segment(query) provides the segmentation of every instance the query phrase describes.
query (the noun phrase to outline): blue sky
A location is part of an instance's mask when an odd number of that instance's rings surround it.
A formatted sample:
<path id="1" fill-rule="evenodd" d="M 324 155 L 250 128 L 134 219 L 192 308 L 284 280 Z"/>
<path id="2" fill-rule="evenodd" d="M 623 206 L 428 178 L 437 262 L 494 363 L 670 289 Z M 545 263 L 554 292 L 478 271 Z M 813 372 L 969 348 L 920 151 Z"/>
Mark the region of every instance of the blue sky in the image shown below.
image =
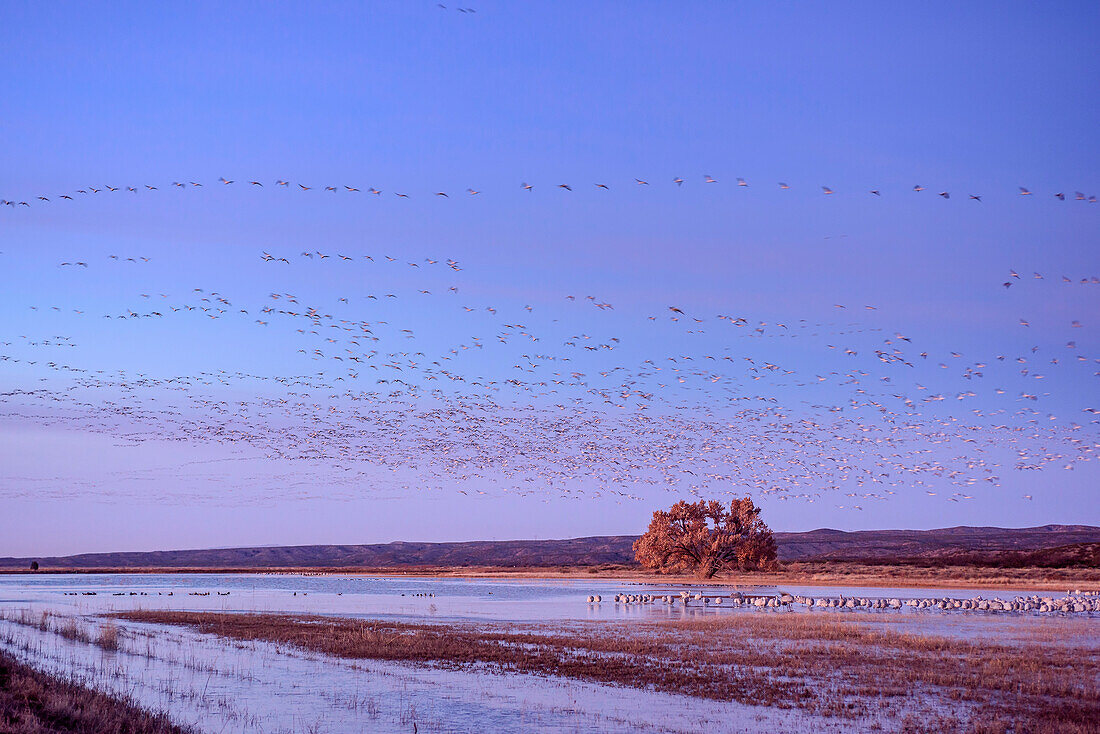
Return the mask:
<path id="1" fill-rule="evenodd" d="M 1059 428 L 1081 423 L 1075 435 L 1095 442 L 1096 426 L 1082 410 L 1099 405 L 1095 359 L 1100 289 L 1077 281 L 1099 274 L 1100 206 L 1074 200 L 1074 191 L 1100 195 L 1100 106 L 1094 81 L 1100 13 L 1094 4 L 971 3 L 477 3 L 469 14 L 428 1 L 300 5 L 196 4 L 171 8 L 126 3 L 8 7 L 0 41 L 9 72 L 0 78 L 0 197 L 33 206 L 0 207 L 0 355 L 0 389 L 67 391 L 73 377 L 43 364 L 165 377 L 220 370 L 270 376 L 334 370 L 297 352 L 307 344 L 287 325 L 256 326 L 256 311 L 277 291 L 343 318 L 385 321 L 376 350 L 405 349 L 400 327 L 414 330 L 419 351 L 433 355 L 523 319 L 547 354 L 577 333 L 621 340 L 614 354 L 582 356 L 589 372 L 671 356 L 728 354 L 779 363 L 801 376 L 858 365 L 879 379 L 872 351 L 902 333 L 907 356 L 931 355 L 880 390 L 977 392 L 972 401 L 926 405 L 925 414 L 966 420 L 1001 408 L 994 386 Z M 0 409 L 0 554 L 264 543 L 557 536 L 641 531 L 651 510 L 682 494 L 662 493 L 637 501 L 563 498 L 554 491 L 522 498 L 418 492 L 423 466 L 391 486 L 367 469 L 358 484 L 332 479 L 333 466 L 269 461 L 253 446 L 192 441 L 119 441 L 126 431 L 88 432 L 68 418 L 8 400 Z M 788 529 L 1098 522 L 1096 460 L 1065 470 L 1017 471 L 1006 458 L 1001 482 L 960 503 L 912 486 L 856 510 L 840 490 L 812 503 L 759 496 L 773 527 Z M 104 315 L 155 310 L 148 302 L 193 306 L 215 290 L 249 318 L 105 320 Z M 800 418 L 813 404 L 844 403 L 852 387 L 830 378 L 822 388 L 782 385 L 768 377 L 768 391 Z M 513 377 L 519 337 L 506 345 L 463 352 L 461 373 L 497 381 Z M 717 313 L 768 322 L 766 339 L 725 338 L 712 324 Z M 1007 364 L 1025 354 L 1028 369 L 1056 354 L 1037 401 L 1017 398 L 1035 382 Z M 708 320 L 704 337 L 667 321 L 670 304 Z M 251 381 L 209 388 L 241 402 L 268 394 Z M 700 387 L 682 394 L 699 409 L 719 409 L 725 396 Z M 987 360 L 986 378 L 961 379 L 950 352 L 968 365 Z M 807 338 L 770 337 L 805 318 Z M 265 251 L 292 261 L 282 270 L 259 259 Z M 222 461 L 216 474 L 181 468 Z M 53 337 L 69 337 L 76 347 L 42 346 Z M 355 267 L 338 267 L 336 252 L 358 258 Z M 87 390 L 97 406 L 116 393 Z M 836 346 L 861 352 L 845 363 Z"/>

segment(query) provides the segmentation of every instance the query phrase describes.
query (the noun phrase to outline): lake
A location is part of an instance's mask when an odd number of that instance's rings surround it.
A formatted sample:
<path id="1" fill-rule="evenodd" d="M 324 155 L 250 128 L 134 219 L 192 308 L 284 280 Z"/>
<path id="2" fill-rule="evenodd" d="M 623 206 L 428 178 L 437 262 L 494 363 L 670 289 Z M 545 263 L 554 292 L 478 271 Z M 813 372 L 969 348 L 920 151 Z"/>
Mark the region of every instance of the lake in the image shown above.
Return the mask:
<path id="1" fill-rule="evenodd" d="M 596 579 L 503 579 L 403 576 L 268 574 L 47 574 L 0 576 L 0 604 L 58 605 L 88 611 L 169 608 L 187 610 L 249 611 L 330 614 L 388 619 L 432 619 L 444 622 L 467 621 L 547 621 L 687 618 L 747 611 L 726 606 L 669 606 L 662 604 L 615 604 L 615 594 L 679 595 L 682 590 L 712 596 L 735 593 L 771 595 L 782 592 L 807 596 L 856 596 L 879 598 L 983 597 L 989 599 L 1009 599 L 1026 591 L 1015 590 L 864 587 L 768 586 L 720 586 L 704 584 L 662 584 Z M 585 602 L 589 594 L 603 597 L 599 605 Z"/>

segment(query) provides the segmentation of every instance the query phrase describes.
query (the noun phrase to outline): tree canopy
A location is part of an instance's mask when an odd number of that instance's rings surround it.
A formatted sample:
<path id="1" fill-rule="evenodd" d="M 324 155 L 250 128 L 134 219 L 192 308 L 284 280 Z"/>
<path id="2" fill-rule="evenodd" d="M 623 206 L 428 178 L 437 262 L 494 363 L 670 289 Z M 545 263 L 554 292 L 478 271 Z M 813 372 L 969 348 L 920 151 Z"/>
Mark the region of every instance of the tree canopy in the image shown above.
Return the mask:
<path id="1" fill-rule="evenodd" d="M 693 572 L 705 579 L 725 570 L 770 570 L 776 567 L 776 546 L 771 530 L 760 518 L 761 511 L 748 496 L 732 500 L 728 509 L 717 500 L 701 500 L 695 503 L 679 502 L 666 511 L 655 511 L 647 532 L 634 543 L 635 558 L 645 567 L 664 572 Z"/>

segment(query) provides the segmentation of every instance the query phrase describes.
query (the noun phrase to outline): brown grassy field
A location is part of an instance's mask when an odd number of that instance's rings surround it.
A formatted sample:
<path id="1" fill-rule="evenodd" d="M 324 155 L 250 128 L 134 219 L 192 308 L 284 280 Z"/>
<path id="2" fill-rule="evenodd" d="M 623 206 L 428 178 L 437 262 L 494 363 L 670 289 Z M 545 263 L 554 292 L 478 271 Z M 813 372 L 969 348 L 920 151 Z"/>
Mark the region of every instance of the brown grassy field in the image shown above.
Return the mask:
<path id="1" fill-rule="evenodd" d="M 1100 732 L 1100 650 L 1095 643 L 1097 627 L 1092 620 L 1045 620 L 1036 627 L 1009 627 L 993 641 L 921 634 L 892 623 L 832 614 L 736 614 L 702 621 L 509 626 L 416 624 L 306 616 L 138 611 L 118 615 L 129 620 L 183 626 L 237 640 L 262 640 L 346 658 L 364 658 L 457 668 L 558 676 L 719 700 L 802 710 L 817 715 L 865 720 L 880 717 L 910 731 L 1049 732 Z"/>
<path id="2" fill-rule="evenodd" d="M 844 561 L 814 561 L 810 562 L 788 562 L 775 572 L 721 574 L 705 582 L 716 585 L 789 585 L 942 588 L 991 588 L 1065 592 L 1072 589 L 1100 589 L 1100 568 L 1063 568 L 1031 567 L 1003 568 L 964 565 L 922 566 L 907 564 L 874 564 Z M 700 579 L 687 575 L 659 575 L 634 566 L 603 564 L 590 566 L 524 567 L 474 566 L 451 567 L 413 566 L 370 568 L 359 567 L 286 568 L 141 568 L 43 569 L 35 573 L 93 573 L 160 574 L 167 573 L 214 574 L 237 573 L 388 576 L 419 576 L 428 577 L 533 579 L 548 578 L 575 579 L 591 578 L 662 583 L 698 583 Z M 29 572 L 23 570 L 0 570 L 0 574 Z"/>
<path id="3" fill-rule="evenodd" d="M 577 579 L 592 578 L 653 583 L 704 583 L 719 586 L 742 585 L 784 585 L 937 588 L 987 588 L 1066 592 L 1072 589 L 1100 589 L 1100 568 L 1048 568 L 1036 567 L 1002 568 L 960 565 L 929 567 L 906 564 L 874 564 L 844 561 L 786 562 L 778 571 L 762 572 L 723 573 L 704 581 L 688 574 L 658 574 L 633 566 L 607 564 L 595 566 L 568 566 L 547 568 L 475 567 L 447 568 L 426 567 L 375 569 L 300 569 L 310 573 L 349 574 L 372 576 L 446 576 L 464 578 L 488 578 L 531 579 L 548 578 Z"/>
<path id="4" fill-rule="evenodd" d="M 856 562 L 815 561 L 787 563 L 777 576 L 783 583 L 804 585 L 933 587 L 940 588 L 1013 588 L 1032 590 L 1065 591 L 1078 588 L 1100 589 L 1100 568 L 1058 568 L 1036 567 L 1003 568 L 965 565 L 947 565 L 875 564 Z M 739 576 L 747 583 L 764 582 L 765 573 Z"/>
<path id="5" fill-rule="evenodd" d="M 0 651 L 0 732 L 7 734 L 185 734 L 188 730 L 175 726 L 162 714 L 151 713 L 130 703 L 65 680 L 55 678 L 35 670 Z"/>

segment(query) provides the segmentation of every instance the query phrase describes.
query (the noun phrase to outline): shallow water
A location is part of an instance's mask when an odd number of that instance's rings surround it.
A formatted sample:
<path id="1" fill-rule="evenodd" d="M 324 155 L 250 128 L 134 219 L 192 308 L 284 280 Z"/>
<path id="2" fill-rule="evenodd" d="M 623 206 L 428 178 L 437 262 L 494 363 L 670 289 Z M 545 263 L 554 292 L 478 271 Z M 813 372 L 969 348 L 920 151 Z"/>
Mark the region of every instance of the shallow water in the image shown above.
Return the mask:
<path id="1" fill-rule="evenodd" d="M 203 732 L 411 732 L 416 722 L 418 732 L 574 732 L 585 734 L 608 732 L 753 732 L 766 730 L 843 732 L 850 723 L 824 720 L 798 712 L 539 676 L 460 671 L 382 662 L 331 658 L 261 642 L 239 643 L 183 629 L 122 622 L 121 650 L 109 653 L 89 643 L 69 640 L 38 629 L 0 619 L 0 647 L 39 668 L 108 692 L 126 695 L 147 708 L 168 711 L 174 720 Z M 91 628 L 95 623 L 84 618 L 80 623 Z"/>
<path id="2" fill-rule="evenodd" d="M 46 603 L 85 610 L 161 609 L 282 612 L 331 614 L 411 621 L 569 621 L 574 620 L 679 619 L 749 611 L 728 606 L 667 606 L 663 604 L 617 604 L 612 600 L 617 593 L 678 595 L 682 590 L 712 596 L 740 593 L 771 595 L 782 591 L 805 596 L 859 596 L 873 598 L 981 597 L 1008 599 L 1027 592 L 1008 590 L 911 589 L 882 587 L 730 586 L 637 583 L 598 579 L 467 579 L 393 576 L 210 574 L 54 574 L 0 576 L 0 604 Z M 586 603 L 587 595 L 603 596 L 600 604 Z"/>
<path id="3" fill-rule="evenodd" d="M 565 679 L 358 660 L 343 660 L 265 643 L 244 643 L 203 635 L 188 629 L 121 621 L 121 650 L 109 653 L 90 643 L 59 637 L 60 619 L 52 620 L 53 632 L 0 619 L 0 647 L 47 671 L 75 677 L 100 690 L 128 695 L 146 707 L 168 711 L 174 720 L 206 732 L 410 732 L 416 722 L 418 732 L 670 732 L 841 731 L 866 730 L 876 722 L 814 716 L 803 711 L 745 705 Z M 1015 591 L 870 588 L 660 585 L 600 580 L 456 579 L 452 578 L 218 574 L 76 574 L 0 577 L 0 612 L 40 620 L 43 610 L 73 620 L 94 633 L 104 613 L 135 608 L 306 613 L 414 621 L 505 623 L 571 628 L 584 621 L 680 619 L 729 614 L 790 613 L 721 606 L 646 604 L 617 604 L 611 600 L 616 593 L 678 595 L 681 589 L 711 595 L 741 593 L 917 598 L 977 596 L 1011 598 Z M 920 633 L 1009 642 L 1045 628 L 1045 619 L 1027 615 L 967 615 L 907 610 L 894 611 L 842 610 L 874 625 Z M 1100 622 L 1086 617 L 1058 622 L 1071 625 L 1076 643 L 1096 643 Z M 586 603 L 589 594 L 603 595 L 602 604 Z"/>

